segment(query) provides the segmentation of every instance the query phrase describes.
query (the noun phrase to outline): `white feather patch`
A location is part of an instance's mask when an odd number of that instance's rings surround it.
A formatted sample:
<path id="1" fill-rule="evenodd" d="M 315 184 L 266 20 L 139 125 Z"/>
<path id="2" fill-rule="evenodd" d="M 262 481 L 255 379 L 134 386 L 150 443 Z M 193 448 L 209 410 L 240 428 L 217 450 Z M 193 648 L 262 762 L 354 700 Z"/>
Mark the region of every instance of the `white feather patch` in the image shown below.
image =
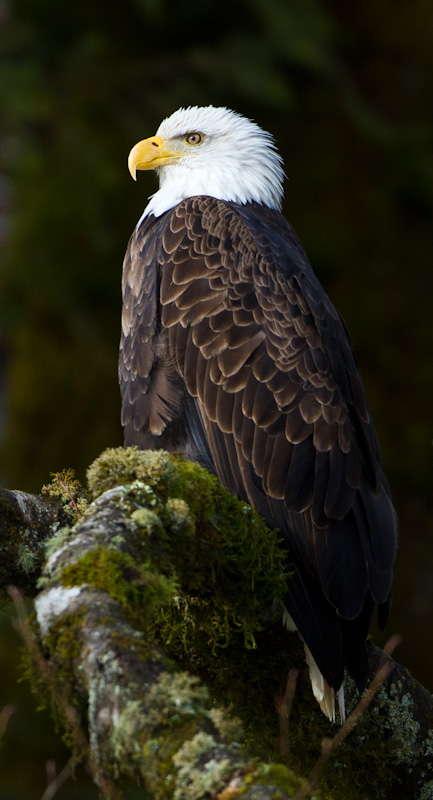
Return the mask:
<path id="1" fill-rule="evenodd" d="M 284 605 L 283 612 L 283 623 L 284 627 L 286 627 L 288 631 L 293 632 L 294 632 L 298 630 L 293 620 L 286 607 Z"/>
<path id="2" fill-rule="evenodd" d="M 336 693 L 329 685 L 321 673 L 311 652 L 304 641 L 304 647 L 307 665 L 308 665 L 310 679 L 314 696 L 318 702 L 323 713 L 327 716 L 330 721 L 335 722 L 335 700 L 337 699 L 340 715 L 341 722 L 344 722 L 346 717 L 345 708 L 344 685 L 342 684 Z M 291 633 L 298 630 L 293 620 L 286 607 L 283 605 L 283 624 Z"/>
<path id="3" fill-rule="evenodd" d="M 335 722 L 336 710 L 335 706 L 336 694 L 342 723 L 345 719 L 344 685 L 342 684 L 336 693 L 333 688 L 329 685 L 321 673 L 311 652 L 304 642 L 304 647 L 306 659 L 309 669 L 309 674 L 313 693 L 320 706 L 321 710 L 330 721 Z"/>

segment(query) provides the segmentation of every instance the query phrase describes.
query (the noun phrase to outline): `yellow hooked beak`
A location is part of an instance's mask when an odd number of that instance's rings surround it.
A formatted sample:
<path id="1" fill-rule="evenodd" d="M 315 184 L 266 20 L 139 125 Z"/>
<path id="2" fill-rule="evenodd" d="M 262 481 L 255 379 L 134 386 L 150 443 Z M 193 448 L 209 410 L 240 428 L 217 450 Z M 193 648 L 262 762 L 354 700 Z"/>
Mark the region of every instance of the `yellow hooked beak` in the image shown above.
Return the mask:
<path id="1" fill-rule="evenodd" d="M 136 170 L 151 170 L 167 164 L 174 163 L 184 154 L 174 149 L 170 149 L 170 143 L 166 141 L 160 136 L 153 136 L 139 142 L 133 147 L 129 154 L 128 161 L 128 165 L 129 171 L 133 179 L 136 180 Z"/>

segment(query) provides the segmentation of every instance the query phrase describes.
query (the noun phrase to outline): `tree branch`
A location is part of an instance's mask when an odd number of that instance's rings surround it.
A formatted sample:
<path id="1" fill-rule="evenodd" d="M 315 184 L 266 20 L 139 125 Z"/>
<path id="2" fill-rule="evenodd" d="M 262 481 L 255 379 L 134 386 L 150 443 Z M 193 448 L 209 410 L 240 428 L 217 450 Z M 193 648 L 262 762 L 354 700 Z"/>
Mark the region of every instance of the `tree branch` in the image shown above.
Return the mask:
<path id="1" fill-rule="evenodd" d="M 227 800 L 240 795 L 253 798 L 308 796 L 322 767 L 321 783 L 326 793 L 352 800 L 428 800 L 433 784 L 433 697 L 395 663 L 368 710 L 355 720 L 356 726 L 346 738 L 323 718 L 312 699 L 295 635 L 289 636 L 282 626 L 278 600 L 285 592 L 284 558 L 275 533 L 267 530 L 254 511 L 230 496 L 203 469 L 166 453 L 118 449 L 105 452 L 89 470 L 90 488 L 96 498 L 75 527 L 57 534 L 49 543 L 49 555 L 36 605 L 39 628 L 38 639 L 25 632 L 33 657 L 33 680 L 61 720 L 76 757 L 85 757 L 104 796 L 114 798 L 122 781 L 143 781 L 156 798 L 195 800 L 204 796 Z M 323 758 L 307 784 L 285 765 L 270 765 L 256 760 L 242 747 L 240 724 L 223 710 L 220 703 L 232 703 L 232 712 L 242 718 L 251 752 L 257 748 L 272 760 L 287 761 L 297 774 L 309 774 L 326 737 L 328 758 Z M 301 669 L 295 692 L 293 675 L 280 711 L 281 727 L 279 739 L 276 699 L 284 690 L 290 666 Z M 45 523 L 40 527 L 40 541 L 45 540 L 50 510 L 56 525 L 59 511 L 43 502 Z M 383 652 L 369 644 L 370 669 L 374 675 Z M 360 697 L 347 679 L 348 705 L 354 708 Z M 283 744 L 283 753 L 274 747 L 277 740 Z"/>
<path id="2" fill-rule="evenodd" d="M 45 559 L 45 542 L 62 526 L 70 524 L 70 518 L 61 505 L 43 497 L 12 490 L 0 489 L 0 546 L 1 550 L 0 569 L 0 607 L 10 600 L 5 588 L 11 584 L 15 585 L 32 598 L 36 592 L 36 583 L 40 576 Z"/>
<path id="3" fill-rule="evenodd" d="M 131 492 L 130 487 L 117 487 L 107 491 L 93 503 L 88 513 L 71 532 L 67 545 L 52 553 L 47 565 L 48 584 L 36 600 L 36 609 L 43 645 L 48 651 L 49 670 L 43 670 L 51 690 L 61 684 L 64 696 L 79 700 L 82 714 L 87 716 L 90 764 L 95 781 L 102 790 L 108 785 L 111 798 L 113 780 L 129 779 L 143 781 L 156 798 L 196 798 L 208 796 L 228 800 L 242 793 L 246 798 L 259 796 L 253 787 L 260 786 L 260 798 L 271 800 L 278 789 L 280 800 L 288 799 L 301 783 L 284 767 L 274 770 L 251 759 L 239 744 L 240 725 L 210 704 L 207 688 L 187 672 L 175 672 L 161 650 L 149 641 L 127 621 L 121 602 L 114 600 L 104 589 L 69 580 L 81 568 L 87 569 L 95 553 L 99 559 L 103 550 L 123 555 L 123 568 L 130 568 L 128 558 L 137 553 L 137 526 L 124 511 L 130 500 L 135 507 L 137 493 L 141 488 L 136 485 Z M 167 578 L 148 571 L 145 592 L 149 590 L 149 603 L 155 603 L 155 596 L 167 596 Z M 68 714 L 68 701 L 56 702 L 72 739 L 79 743 L 82 736 Z"/>

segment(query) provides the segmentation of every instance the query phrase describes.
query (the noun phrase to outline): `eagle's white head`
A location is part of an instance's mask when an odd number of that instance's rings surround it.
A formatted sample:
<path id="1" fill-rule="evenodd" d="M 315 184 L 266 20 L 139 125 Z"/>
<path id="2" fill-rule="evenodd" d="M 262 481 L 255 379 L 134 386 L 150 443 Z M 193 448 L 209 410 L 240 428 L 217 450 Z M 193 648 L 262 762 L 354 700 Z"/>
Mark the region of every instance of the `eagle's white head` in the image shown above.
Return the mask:
<path id="1" fill-rule="evenodd" d="M 159 216 L 186 198 L 199 195 L 206 195 L 243 204 L 254 201 L 274 209 L 280 209 L 283 195 L 282 185 L 284 177 L 283 163 L 270 134 L 262 129 L 254 122 L 226 108 L 209 106 L 205 107 L 180 108 L 162 122 L 155 135 L 136 144 L 129 154 L 128 164 L 131 175 L 135 179 L 137 170 L 157 170 L 160 188 L 150 199 L 142 218 L 150 214 Z"/>

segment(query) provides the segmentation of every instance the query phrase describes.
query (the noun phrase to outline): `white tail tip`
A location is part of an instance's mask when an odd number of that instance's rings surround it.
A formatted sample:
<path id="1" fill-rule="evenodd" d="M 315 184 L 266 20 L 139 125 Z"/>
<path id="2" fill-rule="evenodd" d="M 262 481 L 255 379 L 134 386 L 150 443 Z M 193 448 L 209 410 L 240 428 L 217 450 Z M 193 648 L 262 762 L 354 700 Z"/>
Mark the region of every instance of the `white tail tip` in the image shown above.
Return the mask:
<path id="1" fill-rule="evenodd" d="M 310 651 L 304 642 L 305 652 L 313 693 L 320 706 L 321 710 L 330 721 L 335 722 L 336 714 L 336 701 L 337 699 L 341 723 L 343 723 L 346 717 L 345 710 L 344 685 L 342 684 L 336 693 L 327 682 L 321 673 Z"/>

